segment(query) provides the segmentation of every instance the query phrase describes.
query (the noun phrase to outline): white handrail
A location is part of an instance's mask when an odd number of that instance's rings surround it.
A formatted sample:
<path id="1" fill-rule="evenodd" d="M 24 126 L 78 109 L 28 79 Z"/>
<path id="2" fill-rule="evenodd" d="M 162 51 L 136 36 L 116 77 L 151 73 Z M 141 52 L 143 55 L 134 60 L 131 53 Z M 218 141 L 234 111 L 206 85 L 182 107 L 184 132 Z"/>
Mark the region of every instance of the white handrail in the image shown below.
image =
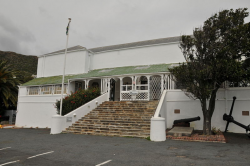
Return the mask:
<path id="1" fill-rule="evenodd" d="M 100 96 L 92 100 L 87 103 L 86 103 L 80 107 L 72 111 L 65 115 L 63 116 L 66 117 L 71 117 L 72 119 L 72 121 L 70 122 L 65 122 L 65 128 L 66 128 L 74 123 L 78 120 L 83 117 L 98 106 L 99 105 L 105 101 L 108 101 L 108 93 L 105 93 Z"/>
<path id="2" fill-rule="evenodd" d="M 157 117 L 159 117 L 162 107 L 163 103 L 164 103 L 164 99 L 167 92 L 167 90 L 164 90 L 161 97 L 156 110 L 154 115 L 155 119 Z"/>

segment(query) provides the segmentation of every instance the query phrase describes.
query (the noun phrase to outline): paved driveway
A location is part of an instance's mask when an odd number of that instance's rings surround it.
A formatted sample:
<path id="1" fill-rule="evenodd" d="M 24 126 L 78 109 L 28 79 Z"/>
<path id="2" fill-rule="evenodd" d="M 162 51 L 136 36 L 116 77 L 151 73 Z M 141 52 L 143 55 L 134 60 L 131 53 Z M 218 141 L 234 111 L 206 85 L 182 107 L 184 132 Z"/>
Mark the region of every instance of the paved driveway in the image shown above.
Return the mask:
<path id="1" fill-rule="evenodd" d="M 100 165 L 109 166 L 151 166 L 155 165 L 159 166 L 166 165 L 176 165 L 180 166 L 185 165 L 195 165 L 199 166 L 204 165 L 214 165 L 219 166 L 234 165 L 238 165 L 242 166 L 246 165 L 250 165 L 250 139 L 241 134 L 227 134 L 227 137 L 230 143 L 225 144 L 219 143 L 186 142 L 180 141 L 168 140 L 164 142 L 153 142 L 143 139 L 99 136 L 81 135 L 68 134 L 50 135 L 48 129 L 0 129 L 0 166 L 4 164 L 14 166 L 24 165 L 27 166 L 35 165 L 44 166 L 53 166 L 57 165 L 62 166 L 69 166 L 73 165 L 86 166 Z"/>

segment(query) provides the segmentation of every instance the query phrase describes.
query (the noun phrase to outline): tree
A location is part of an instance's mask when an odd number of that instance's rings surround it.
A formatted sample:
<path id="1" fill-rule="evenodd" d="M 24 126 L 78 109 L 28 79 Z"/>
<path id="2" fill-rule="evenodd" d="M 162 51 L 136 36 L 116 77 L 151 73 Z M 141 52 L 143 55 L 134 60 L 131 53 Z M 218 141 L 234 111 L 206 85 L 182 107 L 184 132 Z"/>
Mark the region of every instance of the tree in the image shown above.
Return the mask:
<path id="1" fill-rule="evenodd" d="M 201 100 L 200 101 L 204 119 L 203 126 L 203 134 L 210 135 L 211 133 L 211 120 L 215 107 L 216 93 L 225 81 L 238 82 L 244 80 L 249 80 L 249 63 L 242 63 L 244 58 L 242 57 L 250 57 L 250 28 L 249 23 L 244 25 L 244 18 L 248 16 L 247 8 L 243 9 L 229 10 L 224 10 L 215 14 L 207 20 L 205 21 L 203 26 L 194 30 L 192 36 L 183 35 L 181 38 L 180 47 L 186 61 L 178 66 L 170 69 L 172 77 L 185 92 L 186 95 L 192 98 Z"/>
<path id="2" fill-rule="evenodd" d="M 16 75 L 18 75 L 18 71 L 13 70 L 6 62 L 7 61 L 1 61 L 0 64 L 0 110 L 7 109 L 5 108 L 16 106 L 17 102 L 18 90 L 18 86 L 20 83 L 19 79 L 16 78 Z"/>

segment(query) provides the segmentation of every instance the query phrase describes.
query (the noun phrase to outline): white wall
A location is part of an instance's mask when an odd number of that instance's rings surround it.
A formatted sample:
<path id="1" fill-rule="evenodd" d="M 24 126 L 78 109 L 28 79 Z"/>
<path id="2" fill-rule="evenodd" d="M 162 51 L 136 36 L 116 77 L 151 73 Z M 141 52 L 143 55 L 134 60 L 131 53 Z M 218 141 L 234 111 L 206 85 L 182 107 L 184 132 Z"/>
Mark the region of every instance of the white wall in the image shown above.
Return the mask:
<path id="1" fill-rule="evenodd" d="M 16 118 L 16 123 L 15 125 L 19 127 L 33 127 L 46 128 L 46 127 L 50 128 L 51 126 L 51 117 L 56 114 L 56 109 L 54 105 L 56 101 L 60 99 L 61 95 L 48 95 L 28 96 L 24 96 L 26 93 L 26 87 L 20 87 L 19 90 L 18 102 Z"/>
<path id="2" fill-rule="evenodd" d="M 173 63 L 184 62 L 183 54 L 181 52 L 178 46 L 178 44 L 166 44 L 164 45 L 158 45 L 145 47 L 137 48 L 133 48 L 115 51 L 96 53 L 95 54 L 91 56 L 91 70 L 95 69 L 108 68 L 127 66 L 145 65 L 152 64 Z"/>
<path id="3" fill-rule="evenodd" d="M 218 128 L 222 131 L 225 131 L 226 121 L 223 121 L 223 114 L 225 113 L 229 114 L 232 104 L 233 96 L 237 97 L 234 107 L 232 115 L 235 120 L 247 126 L 250 124 L 250 116 L 243 116 L 241 111 L 250 111 L 250 88 L 232 88 L 225 91 L 224 89 L 220 89 L 217 94 L 215 111 L 212 117 L 212 126 Z M 195 117 L 200 116 L 202 120 L 193 122 L 189 124 L 196 129 L 201 130 L 203 129 L 203 116 L 201 106 L 199 100 L 192 100 L 185 95 L 181 90 L 175 90 L 171 91 L 168 91 L 165 99 L 166 109 L 166 116 L 165 114 L 166 122 L 166 128 L 172 128 L 173 122 L 174 120 Z M 245 129 L 242 128 L 232 123 L 230 123 L 228 130 L 231 132 L 241 133 L 245 133 Z M 173 109 L 180 109 L 180 114 L 175 114 Z M 227 97 L 227 102 L 226 100 Z"/>
<path id="4" fill-rule="evenodd" d="M 51 76 L 62 75 L 63 74 L 64 54 L 65 53 L 61 54 L 46 56 L 42 56 L 38 58 L 38 62 L 37 75 L 38 79 L 40 77 L 47 77 Z M 76 52 L 71 52 L 67 53 L 66 64 L 65 74 L 67 75 L 70 74 L 77 74 L 84 73 L 88 72 L 89 57 L 87 51 L 80 51 Z"/>
<path id="5" fill-rule="evenodd" d="M 66 74 L 76 74 L 85 73 L 89 70 L 99 69 L 104 68 L 109 68 L 126 66 L 147 65 L 153 64 L 172 63 L 184 62 L 183 56 L 179 48 L 177 43 L 175 44 L 166 44 L 150 46 L 146 46 L 142 47 L 125 49 L 121 50 L 104 52 L 94 54 L 89 57 L 88 51 L 84 51 L 70 52 L 67 53 L 66 68 Z M 58 75 L 62 75 L 63 71 L 64 53 L 58 54 L 47 56 L 40 56 L 38 59 L 37 77 L 46 77 Z"/>

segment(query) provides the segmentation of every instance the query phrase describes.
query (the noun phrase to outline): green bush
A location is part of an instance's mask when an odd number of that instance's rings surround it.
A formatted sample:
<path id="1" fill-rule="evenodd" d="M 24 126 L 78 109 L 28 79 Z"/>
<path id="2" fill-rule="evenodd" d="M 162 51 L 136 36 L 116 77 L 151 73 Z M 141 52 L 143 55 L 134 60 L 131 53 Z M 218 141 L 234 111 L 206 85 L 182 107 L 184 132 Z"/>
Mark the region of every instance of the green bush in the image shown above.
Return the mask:
<path id="1" fill-rule="evenodd" d="M 74 94 L 73 92 L 69 95 L 64 98 L 63 97 L 62 111 L 62 115 L 65 115 L 79 107 L 92 100 L 100 96 L 100 90 L 97 88 L 92 88 L 85 90 L 81 89 L 77 90 Z M 60 114 L 60 101 L 62 100 L 60 100 L 55 103 L 55 107 L 57 108 L 57 113 Z"/>

